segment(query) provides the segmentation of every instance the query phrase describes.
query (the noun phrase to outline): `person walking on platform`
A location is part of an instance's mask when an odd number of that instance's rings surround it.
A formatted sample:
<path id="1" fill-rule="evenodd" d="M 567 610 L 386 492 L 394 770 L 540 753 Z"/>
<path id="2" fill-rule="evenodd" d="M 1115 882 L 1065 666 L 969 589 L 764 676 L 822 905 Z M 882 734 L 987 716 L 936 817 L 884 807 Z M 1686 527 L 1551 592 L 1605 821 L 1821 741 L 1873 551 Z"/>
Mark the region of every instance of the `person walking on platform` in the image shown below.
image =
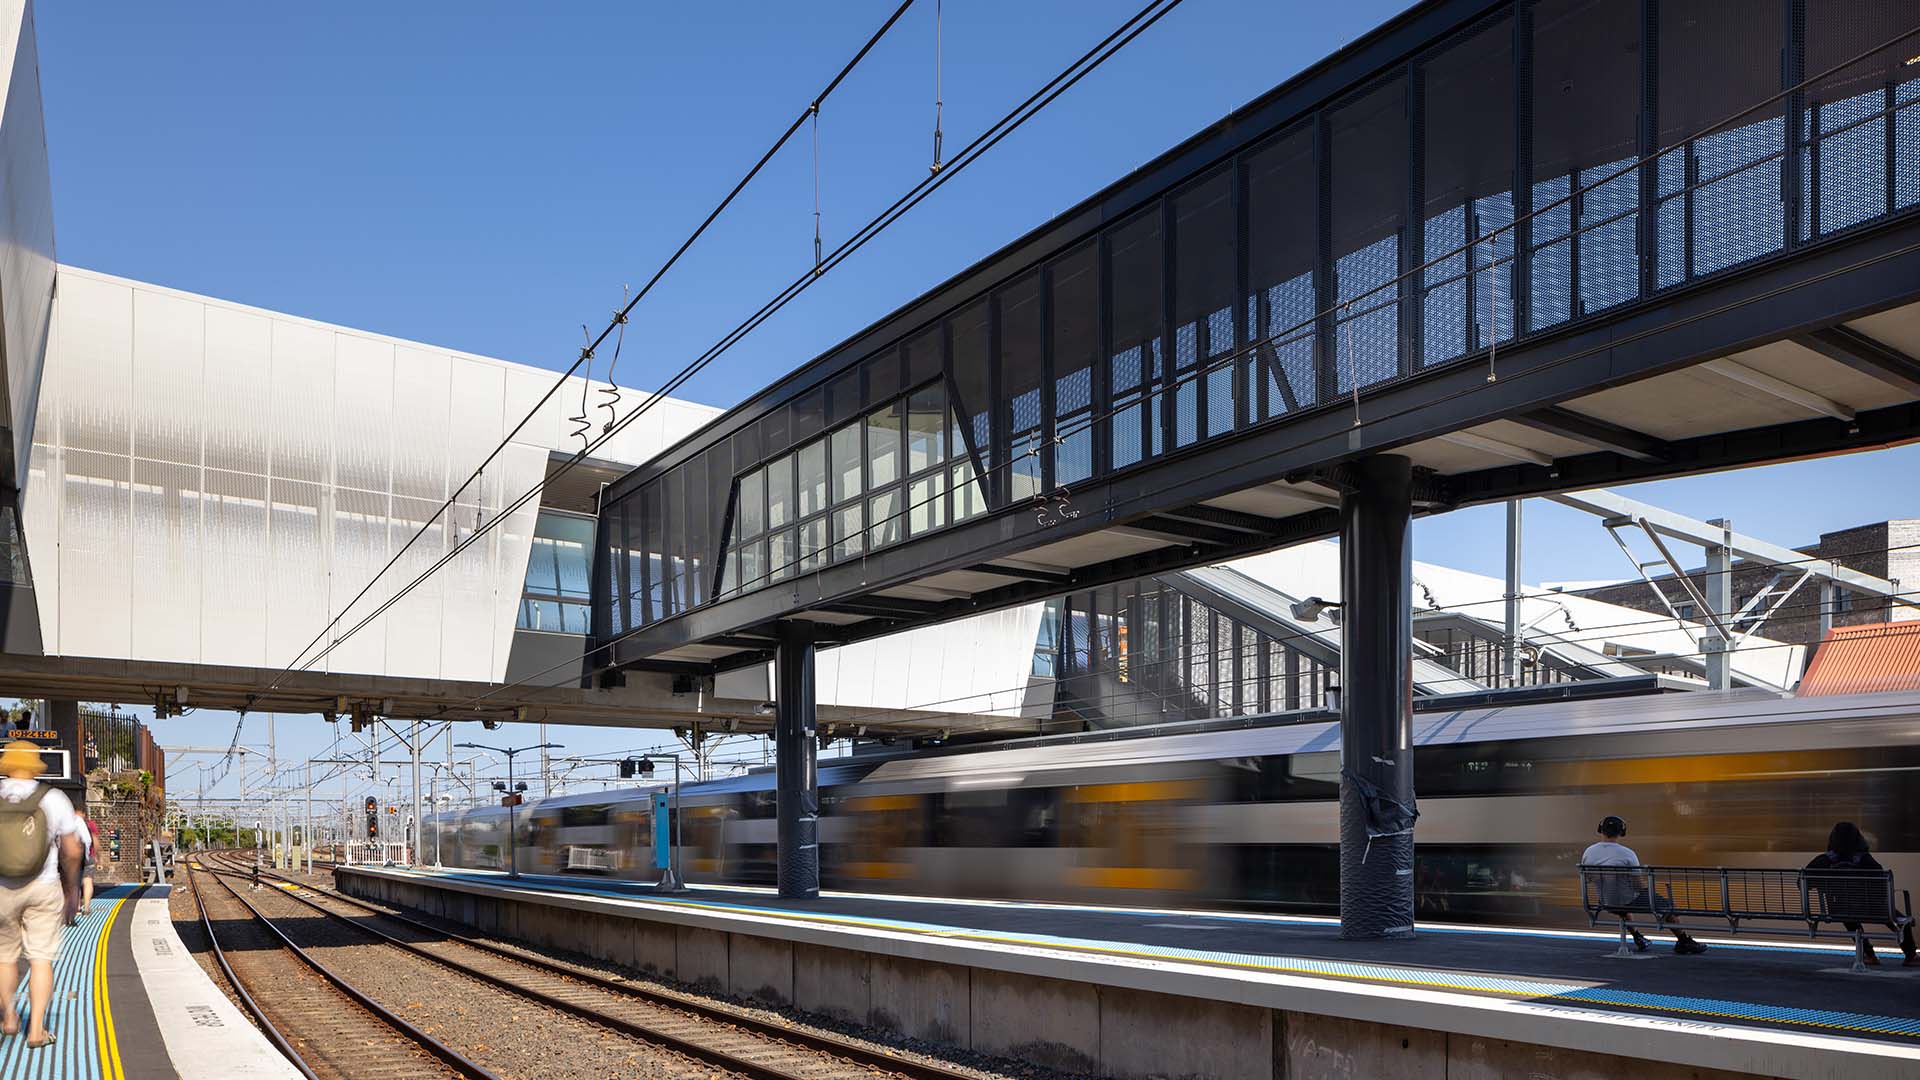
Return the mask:
<path id="1" fill-rule="evenodd" d="M 19 1034 L 21 1025 L 15 1006 L 21 953 L 28 959 L 30 1011 L 26 1045 L 37 1049 L 55 1041 L 45 1022 L 54 984 L 53 964 L 59 953 L 62 928 L 80 904 L 81 825 L 66 794 L 36 781 L 44 769 L 39 747 L 29 741 L 14 741 L 0 751 L 0 1035 Z"/>
<path id="2" fill-rule="evenodd" d="M 1879 871 L 1884 868 L 1870 855 L 1868 842 L 1857 826 L 1849 821 L 1841 821 L 1832 828 L 1827 843 L 1827 850 L 1810 861 L 1805 868 L 1810 871 L 1836 871 L 1835 877 L 1842 880 L 1829 882 L 1827 886 L 1814 885 L 1825 894 L 1828 905 L 1838 906 L 1849 900 L 1841 875 L 1849 871 Z M 1904 955 L 1903 966 L 1912 967 L 1920 966 L 1920 957 L 1917 953 L 1913 926 L 1909 924 L 1901 929 L 1900 946 Z M 1879 966 L 1880 962 L 1870 942 L 1860 937 L 1861 959 L 1867 966 Z M 1856 921 L 1845 921 L 1842 926 L 1851 933 L 1859 934 L 1863 925 Z"/>
<path id="3" fill-rule="evenodd" d="M 1605 909 L 1621 917 L 1631 934 L 1636 952 L 1645 952 L 1649 947 L 1646 937 L 1630 923 L 1630 912 L 1654 913 L 1657 923 L 1671 922 L 1673 916 L 1661 910 L 1672 906 L 1648 893 L 1645 876 L 1641 874 L 1620 874 L 1601 881 Z M 1600 839 L 1586 848 L 1579 861 L 1581 866 L 1618 867 L 1638 867 L 1642 865 L 1635 851 L 1618 841 L 1626 835 L 1626 824 L 1621 817 L 1609 815 L 1596 826 Z M 1682 955 L 1693 955 L 1706 952 L 1708 947 L 1695 939 L 1683 928 L 1669 926 L 1676 939 L 1674 953 Z"/>
<path id="4" fill-rule="evenodd" d="M 82 861 L 80 870 L 82 894 L 82 901 L 77 914 L 86 914 L 91 912 L 94 887 L 92 876 L 95 862 L 95 841 L 92 823 L 84 810 L 76 810 L 80 826 L 78 834 L 83 846 Z"/>

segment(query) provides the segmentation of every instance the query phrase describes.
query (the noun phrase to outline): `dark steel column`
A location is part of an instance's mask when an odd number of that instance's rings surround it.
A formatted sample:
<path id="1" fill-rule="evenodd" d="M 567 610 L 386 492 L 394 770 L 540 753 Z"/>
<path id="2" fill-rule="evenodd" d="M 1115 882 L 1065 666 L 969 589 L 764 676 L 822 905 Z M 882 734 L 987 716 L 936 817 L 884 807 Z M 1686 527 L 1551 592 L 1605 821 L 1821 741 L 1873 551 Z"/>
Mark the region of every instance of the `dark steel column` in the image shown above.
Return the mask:
<path id="1" fill-rule="evenodd" d="M 803 623 L 783 623 L 776 654 L 775 733 L 776 750 L 778 889 L 782 898 L 816 898 L 819 893 L 819 857 L 817 843 L 818 799 L 816 761 L 815 647 L 810 627 Z"/>
<path id="2" fill-rule="evenodd" d="M 1377 813 L 1372 828 L 1357 777 L 1371 784 L 1380 794 L 1410 808 L 1413 804 L 1411 637 L 1411 468 L 1409 458 L 1378 454 L 1352 465 L 1353 486 L 1342 495 L 1340 540 L 1343 646 L 1341 655 L 1342 775 L 1340 786 L 1340 903 L 1342 939 L 1404 937 L 1413 933 L 1413 833 L 1382 835 Z"/>

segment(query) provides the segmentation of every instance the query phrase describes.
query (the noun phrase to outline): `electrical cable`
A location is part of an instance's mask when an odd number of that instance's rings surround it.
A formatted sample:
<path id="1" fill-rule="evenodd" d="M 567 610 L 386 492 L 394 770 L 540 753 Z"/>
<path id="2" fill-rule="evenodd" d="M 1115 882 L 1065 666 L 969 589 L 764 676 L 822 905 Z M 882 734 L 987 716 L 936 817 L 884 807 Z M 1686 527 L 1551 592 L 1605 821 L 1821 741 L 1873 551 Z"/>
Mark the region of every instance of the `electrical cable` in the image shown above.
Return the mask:
<path id="1" fill-rule="evenodd" d="M 908 10 L 915 0 L 905 0 L 771 145 L 621 309 L 619 318 L 611 322 L 587 347 L 582 356 L 557 379 L 476 468 L 356 594 L 286 666 L 268 688 L 277 689 L 284 678 L 302 668 L 302 659 L 346 618 L 348 614 L 428 531 L 432 526 L 482 474 L 540 412 L 579 367 L 648 294 L 790 140 L 817 105 L 827 99 Z"/>
<path id="2" fill-rule="evenodd" d="M 503 509 L 487 526 L 454 547 L 373 611 L 303 664 L 309 667 L 367 625 L 521 507 L 537 497 L 547 484 L 572 467 L 729 349 L 860 248 L 1046 106 L 1180 4 L 1184 0 L 1153 0 L 1140 12 L 968 146 L 937 176 L 926 178 L 829 255 L 819 270 L 809 270 L 679 373 L 586 448 L 563 463 Z"/>

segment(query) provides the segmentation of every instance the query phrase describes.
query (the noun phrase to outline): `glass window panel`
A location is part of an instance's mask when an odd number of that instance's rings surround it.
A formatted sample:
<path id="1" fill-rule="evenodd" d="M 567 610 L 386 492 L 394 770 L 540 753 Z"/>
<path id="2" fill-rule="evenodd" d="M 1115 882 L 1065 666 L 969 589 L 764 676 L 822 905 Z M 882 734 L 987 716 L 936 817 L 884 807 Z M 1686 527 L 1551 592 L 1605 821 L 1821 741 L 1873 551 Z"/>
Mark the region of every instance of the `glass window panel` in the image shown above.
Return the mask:
<path id="1" fill-rule="evenodd" d="M 769 537 L 768 573 L 769 581 L 777 582 L 788 578 L 795 572 L 798 556 L 794 529 L 783 529 L 773 533 Z"/>
<path id="2" fill-rule="evenodd" d="M 909 489 L 909 518 L 911 534 L 916 535 L 940 528 L 945 525 L 945 477 L 938 472 L 911 483 Z"/>
<path id="3" fill-rule="evenodd" d="M 1050 307 L 1050 336 L 1055 377 L 1054 390 L 1055 431 L 1059 444 L 1053 448 L 1056 484 L 1068 484 L 1087 478 L 1091 473 L 1092 374 L 1099 352 L 1099 290 L 1097 246 L 1089 244 L 1055 261 L 1049 269 Z"/>
<path id="4" fill-rule="evenodd" d="M 1162 336 L 1164 329 L 1163 252 L 1160 212 L 1157 207 L 1110 231 L 1107 241 L 1107 278 L 1111 295 L 1108 330 L 1110 339 L 1109 384 L 1117 408 L 1148 385 L 1157 384 L 1164 369 Z M 1144 412 L 1136 408 L 1112 418 L 1112 459 L 1116 467 L 1139 460 L 1157 446 L 1158 426 L 1150 437 L 1144 433 Z"/>
<path id="5" fill-rule="evenodd" d="M 826 517 L 821 517 L 802 522 L 799 527 L 799 570 L 804 571 L 818 569 L 826 562 L 828 522 Z"/>
<path id="6" fill-rule="evenodd" d="M 951 471 L 951 482 L 953 518 L 956 522 L 965 520 L 985 511 L 987 503 L 970 463 L 962 463 L 954 466 Z"/>
<path id="7" fill-rule="evenodd" d="M 855 423 L 838 430 L 831 437 L 831 458 L 833 501 L 836 505 L 857 498 L 864 489 L 863 480 L 864 454 L 862 446 L 862 424 Z"/>
<path id="8" fill-rule="evenodd" d="M 1516 160 L 1513 38 L 1511 20 L 1502 16 L 1423 63 L 1425 261 L 1433 262 L 1423 270 L 1423 364 L 1444 362 L 1513 336 L 1513 173 Z"/>
<path id="9" fill-rule="evenodd" d="M 556 596 L 560 590 L 559 572 L 556 554 L 556 540 L 536 535 L 533 541 L 528 560 L 528 568 L 524 585 L 525 592 Z"/>
<path id="10" fill-rule="evenodd" d="M 1316 294 L 1313 275 L 1317 254 L 1319 188 L 1311 128 L 1303 128 L 1266 144 L 1245 158 L 1250 296 L 1248 302 L 1249 334 L 1258 345 L 1252 356 L 1260 376 L 1254 383 L 1259 415 L 1268 419 L 1316 402 Z"/>
<path id="11" fill-rule="evenodd" d="M 897 401 L 868 415 L 866 419 L 866 433 L 869 488 L 875 488 L 897 481 L 900 477 L 900 464 L 903 433 L 903 402 Z"/>
<path id="12" fill-rule="evenodd" d="M 797 514 L 805 518 L 825 510 L 827 483 L 826 440 L 822 439 L 809 444 L 795 454 L 797 473 Z"/>
<path id="13" fill-rule="evenodd" d="M 1020 499 L 1037 494 L 1042 487 L 1042 463 L 1038 454 L 1041 435 L 1044 372 L 1040 276 L 1035 273 L 999 291 L 996 296 L 1000 330 L 1000 390 L 1005 406 L 1004 424 L 1009 437 L 1011 498 Z"/>
<path id="14" fill-rule="evenodd" d="M 832 556 L 836 561 L 858 556 L 864 551 L 863 506 L 857 503 L 836 510 L 831 513 L 833 550 Z"/>
<path id="15" fill-rule="evenodd" d="M 957 314 L 949 321 L 952 344 L 950 387 L 955 412 L 959 419 L 962 439 L 953 444 L 955 453 L 971 452 L 985 469 L 991 469 L 989 378 L 989 307 L 983 299 Z"/>
<path id="16" fill-rule="evenodd" d="M 765 532 L 765 470 L 756 470 L 743 477 L 739 485 L 737 516 L 739 524 L 739 535 L 749 537 Z"/>
<path id="17" fill-rule="evenodd" d="M 750 591 L 766 585 L 766 544 L 764 540 L 755 540 L 744 545 L 739 549 L 740 559 L 740 586 L 743 591 Z"/>
<path id="18" fill-rule="evenodd" d="M 1376 383 L 1398 375 L 1400 348 L 1396 278 L 1398 274 L 1406 203 L 1408 137 L 1404 78 L 1395 77 L 1332 111 L 1329 119 L 1332 179 L 1331 221 L 1336 295 L 1342 305 L 1335 314 L 1336 377 L 1340 391 Z"/>
<path id="19" fill-rule="evenodd" d="M 1211 366 L 1206 362 L 1233 352 L 1233 313 L 1237 271 L 1237 225 L 1233 202 L 1233 173 L 1223 170 L 1173 195 L 1174 363 L 1176 372 Z M 1223 380 L 1204 378 L 1194 385 L 1205 397 L 1204 416 L 1190 414 L 1183 406 L 1176 420 L 1176 443 L 1183 446 L 1197 439 L 1233 429 L 1235 413 L 1231 367 L 1222 364 Z"/>
<path id="20" fill-rule="evenodd" d="M 897 488 L 873 496 L 868 499 L 868 536 L 871 547 L 875 549 L 898 542 L 902 534 L 901 496 Z"/>
<path id="21" fill-rule="evenodd" d="M 908 468 L 910 472 L 918 472 L 943 460 L 946 428 L 945 394 L 942 385 L 936 382 L 916 391 L 909 400 L 907 410 L 907 438 Z"/>
<path id="22" fill-rule="evenodd" d="M 768 504 L 767 513 L 767 525 L 769 529 L 778 528 L 791 522 L 793 514 L 794 459 L 790 454 L 771 463 L 765 468 Z"/>

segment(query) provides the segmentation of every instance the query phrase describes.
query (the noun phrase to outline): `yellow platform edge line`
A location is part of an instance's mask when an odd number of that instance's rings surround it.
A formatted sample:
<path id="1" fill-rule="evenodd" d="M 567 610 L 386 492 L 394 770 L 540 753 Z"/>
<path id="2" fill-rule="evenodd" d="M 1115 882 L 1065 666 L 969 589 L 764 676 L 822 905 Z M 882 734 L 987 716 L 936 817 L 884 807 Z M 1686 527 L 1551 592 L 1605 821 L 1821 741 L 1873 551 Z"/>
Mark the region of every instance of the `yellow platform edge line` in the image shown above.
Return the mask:
<path id="1" fill-rule="evenodd" d="M 111 932 L 120 910 L 128 899 L 124 897 L 114 902 L 105 919 L 95 949 L 94 980 L 93 992 L 101 1078 L 105 1080 L 125 1080 L 112 1018 L 107 967 L 107 955 Z"/>
<path id="2" fill-rule="evenodd" d="M 949 938 L 1018 946 L 1247 970 L 1271 971 L 1339 981 L 1427 987 L 1520 1002 L 1552 1001 L 1553 995 L 1527 997 L 1448 981 L 1406 976 L 1343 974 L 1283 963 L 1237 961 L 1169 956 L 1152 952 L 1086 945 L 1050 944 L 974 931 L 913 929 L 846 916 L 759 909 L 751 913 L 799 921 L 842 925 L 924 936 Z M 1649 1005 L 1632 1002 L 1590 998 L 1581 1000 L 1623 1008 L 1676 1012 L 1741 1020 L 1751 1024 L 1803 1024 L 1814 1027 L 1861 1031 L 1914 1038 L 1915 1034 L 1884 1027 L 1866 1027 L 1802 1019 L 1788 1020 L 1735 1014 L 1708 1009 L 1669 1004 Z M 741 911 L 737 906 L 708 905 L 697 901 L 663 901 L 674 907 L 704 907 L 710 910 Z M 1570 984 L 1569 989 L 1584 989 Z"/>

